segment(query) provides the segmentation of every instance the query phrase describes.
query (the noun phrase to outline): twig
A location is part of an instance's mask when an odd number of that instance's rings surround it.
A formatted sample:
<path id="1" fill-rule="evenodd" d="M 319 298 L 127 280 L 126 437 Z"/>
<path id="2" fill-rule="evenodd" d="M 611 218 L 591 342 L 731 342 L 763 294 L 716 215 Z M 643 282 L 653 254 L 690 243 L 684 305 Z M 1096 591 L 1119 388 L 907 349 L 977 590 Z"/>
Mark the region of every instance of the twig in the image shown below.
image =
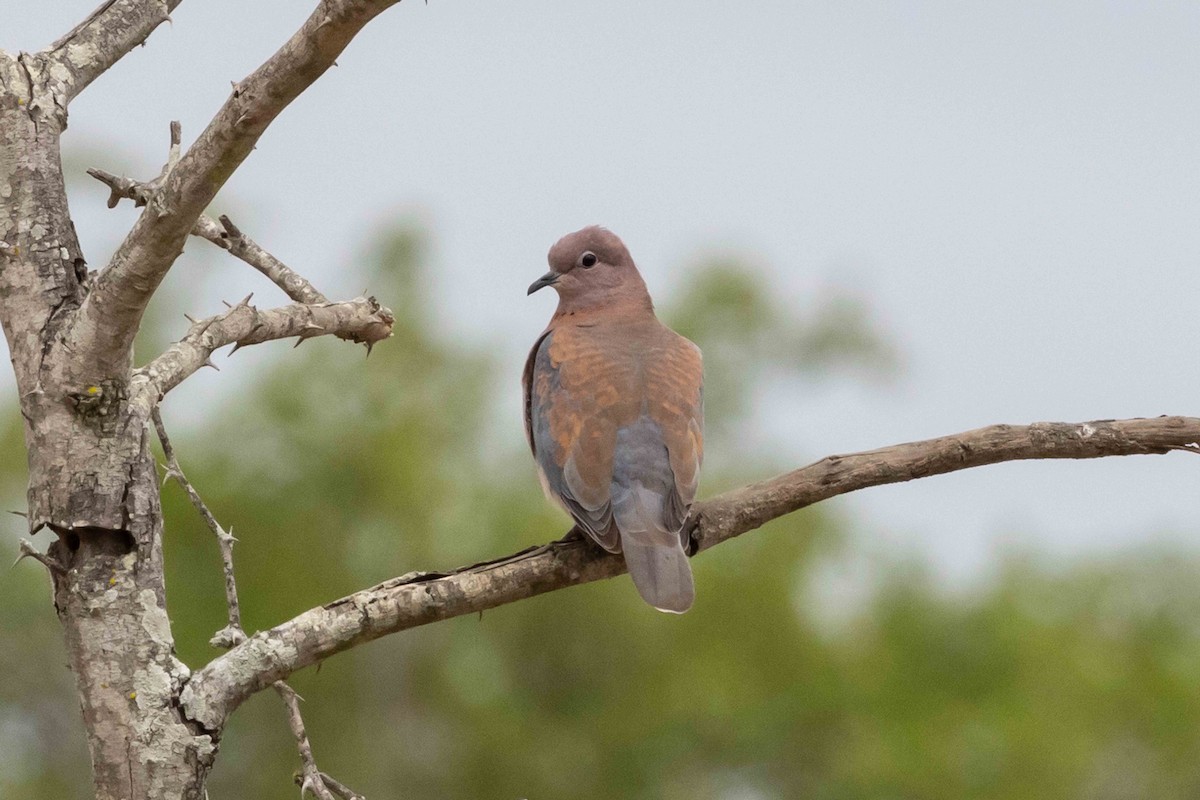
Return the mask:
<path id="1" fill-rule="evenodd" d="M 299 706 L 299 696 L 292 688 L 282 681 L 274 682 L 274 687 L 284 702 L 287 711 L 289 726 L 296 740 L 302 767 L 301 796 L 310 791 L 321 800 L 337 800 L 325 784 L 316 765 Z"/>
<path id="2" fill-rule="evenodd" d="M 249 296 L 222 314 L 194 321 L 187 334 L 135 374 L 134 382 L 148 382 L 158 397 L 164 395 L 203 366 L 214 366 L 210 359 L 213 352 L 223 346 L 235 344 L 234 352 L 240 347 L 297 336 L 297 344 L 317 336 L 332 335 L 345 340 L 370 346 L 391 336 L 395 319 L 393 313 L 372 297 L 360 298 L 346 302 L 311 305 L 296 304 L 263 311 L 251 305 Z"/>
<path id="3" fill-rule="evenodd" d="M 181 133 L 181 124 L 177 121 L 172 121 L 169 126 L 170 138 L 167 158 L 158 176 L 148 182 L 141 182 L 122 176 L 117 176 L 99 168 L 88 168 L 87 174 L 109 187 L 110 195 L 106 203 L 108 208 L 114 208 L 121 199 L 131 199 L 136 207 L 143 207 L 150 203 L 180 159 Z"/>
<path id="4" fill-rule="evenodd" d="M 306 279 L 269 253 L 244 234 L 225 214 L 219 218 L 223 230 L 220 238 L 230 253 L 257 269 L 272 281 L 292 299 L 298 303 L 311 304 L 326 303 L 330 301 Z M 206 239 L 213 240 L 207 235 L 201 233 Z"/>
<path id="5" fill-rule="evenodd" d="M 41 563 L 54 575 L 63 575 L 67 572 L 65 566 L 54 557 L 36 550 L 29 540 L 22 538 L 19 542 L 19 555 L 13 563 L 12 568 L 26 558 L 32 558 Z"/>
<path id="6" fill-rule="evenodd" d="M 352 39 L 369 21 L 399 0 L 322 0 L 297 32 L 251 75 L 235 85 L 229 98 L 172 169 L 108 263 L 93 279 L 91 289 L 65 332 L 66 346 L 97 375 L 117 377 L 128 373 L 128 354 L 147 306 L 156 289 L 182 251 L 185 241 L 218 191 L 253 150 L 261 135 L 287 106 L 326 71 Z"/>
<path id="7" fill-rule="evenodd" d="M 307 304 L 328 303 L 328 298 L 320 292 L 305 278 L 268 252 L 247 236 L 224 214 L 217 221 L 206 214 L 200 214 L 190 234 L 204 239 L 228 252 L 258 270 L 296 302 Z M 112 208 L 122 199 L 129 199 L 138 207 L 147 205 L 155 189 L 152 182 L 145 183 L 114 175 L 106 171 L 94 168 L 87 170 L 88 174 L 110 188 L 108 207 Z M 173 164 L 169 159 L 164 175 Z M 177 160 L 178 150 L 177 145 L 174 150 Z"/>
<path id="8" fill-rule="evenodd" d="M 240 608 L 233 564 L 233 545 L 237 539 L 223 529 L 183 472 L 165 428 L 159 407 L 155 406 L 151 412 L 153 421 L 166 461 L 164 482 L 173 478 L 186 492 L 193 506 L 216 537 L 220 550 L 225 581 L 225 590 L 228 612 L 228 623 L 210 639 L 210 645 L 225 649 L 234 647 L 247 639 L 241 623 Z M 301 795 L 310 790 L 319 800 L 336 800 L 335 794 L 346 800 L 366 800 L 348 789 L 342 784 L 329 778 L 317 769 L 299 707 L 300 696 L 284 681 L 279 679 L 273 685 L 285 704 L 290 728 L 296 740 L 303 771 Z M 22 553 L 42 560 L 46 558 L 32 549 L 28 542 L 22 539 Z"/>
<path id="9" fill-rule="evenodd" d="M 367 800 L 364 796 L 359 794 L 324 772 L 319 772 L 320 777 L 330 791 L 343 800 Z"/>
<path id="10" fill-rule="evenodd" d="M 166 473 L 163 480 L 174 479 L 184 490 L 192 504 L 216 538 L 221 555 L 229 622 L 210 639 L 210 645 L 226 649 L 233 647 L 245 640 L 246 636 L 241 623 L 240 608 L 233 564 L 233 546 L 237 539 L 223 529 L 183 472 L 164 426 L 159 408 L 155 406 L 152 412 L 153 422 L 166 459 Z"/>
<path id="11" fill-rule="evenodd" d="M 463 615 L 472 614 L 559 589 L 623 574 L 624 561 L 580 540 L 566 540 L 447 573 L 418 573 L 389 581 L 303 613 L 271 629 L 262 631 L 196 672 L 180 697 L 189 717 L 216 729 L 243 700 L 295 671 L 360 644 L 399 631 Z M 1027 459 L 1075 459 L 1167 453 L 1174 447 L 1200 444 L 1200 418 L 1176 416 L 1129 420 L 992 426 L 945 437 L 852 454 L 828 457 L 801 469 L 724 494 L 692 507 L 690 535 L 697 551 L 703 551 L 796 510 L 848 492 L 1007 461 Z"/>

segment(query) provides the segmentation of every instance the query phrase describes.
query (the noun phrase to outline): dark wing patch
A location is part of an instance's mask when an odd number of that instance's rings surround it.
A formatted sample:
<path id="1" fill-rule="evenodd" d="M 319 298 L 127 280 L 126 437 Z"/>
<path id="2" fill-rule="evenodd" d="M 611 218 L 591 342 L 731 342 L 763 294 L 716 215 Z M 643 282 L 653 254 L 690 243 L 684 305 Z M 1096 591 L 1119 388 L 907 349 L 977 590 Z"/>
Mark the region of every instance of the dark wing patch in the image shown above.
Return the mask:
<path id="1" fill-rule="evenodd" d="M 537 453 L 532 433 L 532 401 L 533 375 L 536 358 L 543 343 L 550 335 L 552 331 L 548 330 L 539 336 L 531 349 L 524 366 L 522 377 L 522 385 L 524 400 L 524 428 L 527 440 L 535 457 Z"/>

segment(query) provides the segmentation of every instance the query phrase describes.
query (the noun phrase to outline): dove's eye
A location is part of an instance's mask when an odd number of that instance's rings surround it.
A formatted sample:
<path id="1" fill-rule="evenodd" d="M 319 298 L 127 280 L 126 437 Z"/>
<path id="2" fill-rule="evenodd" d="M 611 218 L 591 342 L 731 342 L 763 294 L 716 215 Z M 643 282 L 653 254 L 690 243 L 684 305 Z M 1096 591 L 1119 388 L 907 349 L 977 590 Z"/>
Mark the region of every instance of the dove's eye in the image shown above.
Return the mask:
<path id="1" fill-rule="evenodd" d="M 592 251 L 585 251 L 580 257 L 579 264 L 584 268 L 590 268 L 597 263 L 597 257 Z"/>

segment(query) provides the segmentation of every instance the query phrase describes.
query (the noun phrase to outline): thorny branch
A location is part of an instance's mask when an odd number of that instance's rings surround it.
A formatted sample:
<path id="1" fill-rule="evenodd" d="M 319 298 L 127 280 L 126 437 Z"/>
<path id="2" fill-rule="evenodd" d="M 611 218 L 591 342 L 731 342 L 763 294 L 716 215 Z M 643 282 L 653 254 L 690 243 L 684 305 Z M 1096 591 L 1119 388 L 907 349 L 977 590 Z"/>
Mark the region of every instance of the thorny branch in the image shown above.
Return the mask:
<path id="1" fill-rule="evenodd" d="M 268 126 L 294 99 L 325 72 L 363 26 L 398 0 L 323 0 L 298 31 L 255 72 L 235 86 L 230 98 L 170 172 L 106 267 L 95 278 L 92 289 L 80 309 L 71 333 L 71 346 L 86 363 L 95 364 L 102 373 L 119 375 L 128 369 L 127 355 L 150 298 L 178 255 L 204 209 L 253 148 Z"/>
<path id="2" fill-rule="evenodd" d="M 191 232 L 221 247 L 259 270 L 298 304 L 268 311 L 260 311 L 249 303 L 249 297 L 223 314 L 196 321 L 182 339 L 137 373 L 144 379 L 148 378 L 161 396 L 202 366 L 215 367 L 210 358 L 212 351 L 229 344 L 239 347 L 297 335 L 298 343 L 315 336 L 328 334 L 366 345 L 369 353 L 374 343 L 391 335 L 394 314 L 371 298 L 360 298 L 344 303 L 332 303 L 306 279 L 266 251 L 242 232 L 227 216 L 220 216 L 220 223 L 202 213 Z M 163 182 L 171 173 L 179 159 L 180 129 L 178 122 L 171 122 L 171 144 L 167 161 L 158 177 L 148 182 L 140 182 L 98 169 L 89 169 L 87 173 L 110 188 L 108 207 L 113 207 L 122 199 L 131 199 L 138 207 L 151 203 Z"/>
<path id="3" fill-rule="evenodd" d="M 204 238 L 228 250 L 232 254 L 258 270 L 272 281 L 292 299 L 300 303 L 313 304 L 330 302 L 309 281 L 269 253 L 240 231 L 225 214 L 219 218 L 221 225 L 221 231 L 216 238 L 211 237 L 209 229 L 200 233 Z"/>
<path id="4" fill-rule="evenodd" d="M 240 608 L 234 571 L 232 548 L 236 539 L 223 529 L 183 472 L 180 466 L 162 420 L 160 409 L 156 406 L 152 412 L 153 422 L 166 459 L 164 482 L 173 478 L 180 485 L 217 540 L 222 560 L 229 622 L 210 639 L 210 645 L 228 650 L 246 640 L 246 636 L 241 624 Z M 335 794 L 343 798 L 362 798 L 318 770 L 299 707 L 300 697 L 284 680 L 278 680 L 272 685 L 283 700 L 287 712 L 289 727 L 295 737 L 302 766 L 301 796 L 310 791 L 320 800 L 336 800 Z M 22 553 L 38 557 L 36 551 L 27 554 L 23 547 Z"/>
<path id="5" fill-rule="evenodd" d="M 261 272 L 296 302 L 308 304 L 328 303 L 328 298 L 320 292 L 306 279 L 268 252 L 247 236 L 225 215 L 220 216 L 219 222 L 206 214 L 201 214 L 193 228 L 191 233 L 225 250 Z M 122 199 L 130 199 L 139 207 L 146 205 L 155 191 L 153 183 L 145 183 L 117 176 L 100 169 L 89 169 L 87 173 L 110 188 L 108 205 L 111 209 Z"/>
<path id="6" fill-rule="evenodd" d="M 13 567 L 26 558 L 32 558 L 42 564 L 54 575 L 64 575 L 67 569 L 52 555 L 38 551 L 29 540 L 22 538 L 19 542 L 19 555 L 13 563 Z"/>
<path id="7" fill-rule="evenodd" d="M 504 558 L 443 573 L 412 573 L 310 610 L 271 629 L 261 631 L 195 673 L 180 698 L 188 716 L 207 726 L 217 727 L 245 699 L 291 673 L 344 650 L 391 633 L 495 607 L 562 588 L 619 575 L 625 571 L 623 560 L 577 539 L 533 547 Z M 944 437 L 853 454 L 832 456 L 782 476 L 732 491 L 694 506 L 690 520 L 690 536 L 697 553 L 806 506 L 852 491 L 1011 460 L 1063 458 L 1078 459 L 1141 454 L 1164 454 L 1183 447 L 1193 453 L 1200 444 L 1200 418 L 1167 416 L 1155 418 L 1081 423 L 1037 423 L 1021 426 L 997 425 Z"/>
<path id="8" fill-rule="evenodd" d="M 297 345 L 310 338 L 329 334 L 370 347 L 391 335 L 395 317 L 389 309 L 380 305 L 372 296 L 343 302 L 309 305 L 295 304 L 263 311 L 250 304 L 249 296 L 222 314 L 194 321 L 186 335 L 136 373 L 134 381 L 148 381 L 161 397 L 203 366 L 217 367 L 210 359 L 213 351 L 234 343 L 235 349 L 272 340 L 297 337 Z"/>
<path id="9" fill-rule="evenodd" d="M 152 410 L 164 393 L 208 362 L 214 348 L 296 335 L 300 340 L 327 333 L 370 345 L 391 334 L 392 313 L 367 297 L 332 304 L 227 223 L 218 232 L 229 248 L 281 284 L 297 304 L 261 312 L 246 301 L 228 312 L 193 324 L 185 337 L 140 371 L 133 371 L 133 341 L 150 301 L 205 209 L 282 110 L 324 72 L 364 25 L 397 0 L 311 0 L 316 10 L 290 40 L 238 85 L 191 147 L 182 153 L 180 129 L 173 124 L 170 149 L 159 176 L 136 187 L 144 209 L 105 269 L 89 274 L 68 208 L 59 143 L 71 100 L 164 22 L 181 0 L 93 0 L 101 5 L 68 34 L 40 53 L 0 54 L 0 206 L 0 317 L 12 352 L 29 454 L 29 525 L 33 531 L 49 525 L 60 535 L 46 555 L 22 544 L 22 557 L 37 559 L 54 573 L 54 598 L 82 707 L 97 798 L 202 797 L 221 731 L 191 725 L 179 711 L 176 696 L 191 674 L 177 658 L 165 605 L 159 491 L 147 432 Z M 338 787 L 307 762 L 310 790 L 338 795 Z M 220 642 L 231 646 L 243 638 L 235 605 Z M 227 551 L 232 539 L 217 526 L 218 541 Z M 168 466 L 186 484 L 172 451 Z M 237 598 L 230 565 L 228 595 Z"/>
<path id="10" fill-rule="evenodd" d="M 119 177 L 100 169 L 88 169 L 86 173 L 109 186 L 110 194 L 106 204 L 109 209 L 115 208 L 121 199 L 132 199 L 136 207 L 145 206 L 159 189 L 166 177 L 179 161 L 182 133 L 179 121 L 172 121 L 169 126 L 170 140 L 167 159 L 158 176 L 150 181 L 140 182 L 124 177 Z"/>
<path id="11" fill-rule="evenodd" d="M 230 531 L 225 531 L 184 474 L 164 426 L 159 407 L 155 406 L 152 412 L 152 419 L 166 459 L 164 481 L 173 479 L 183 488 L 192 504 L 216 538 L 221 555 L 229 622 L 210 639 L 211 646 L 227 649 L 241 643 L 246 637 L 241 622 L 240 607 L 233 563 L 233 545 L 237 541 Z"/>
<path id="12" fill-rule="evenodd" d="M 322 772 L 318 772 L 319 776 L 324 783 L 327 789 L 342 800 L 366 800 L 364 796 L 359 794 L 326 773 Z M 296 783 L 303 786 L 304 776 L 302 772 L 297 778 Z"/>
<path id="13" fill-rule="evenodd" d="M 284 702 L 288 717 L 289 727 L 296 741 L 302 765 L 301 796 L 310 791 L 321 800 L 335 800 L 334 796 L 324 782 L 316 764 L 299 707 L 300 697 L 289 685 L 282 681 L 277 681 L 273 686 Z"/>
<path id="14" fill-rule="evenodd" d="M 143 42 L 162 23 L 170 20 L 170 14 L 183 0 L 106 0 L 77 26 L 36 56 L 49 59 L 61 69 L 51 71 L 59 83 L 54 94 L 61 97 L 60 103 L 64 107 L 85 88 L 135 47 Z"/>

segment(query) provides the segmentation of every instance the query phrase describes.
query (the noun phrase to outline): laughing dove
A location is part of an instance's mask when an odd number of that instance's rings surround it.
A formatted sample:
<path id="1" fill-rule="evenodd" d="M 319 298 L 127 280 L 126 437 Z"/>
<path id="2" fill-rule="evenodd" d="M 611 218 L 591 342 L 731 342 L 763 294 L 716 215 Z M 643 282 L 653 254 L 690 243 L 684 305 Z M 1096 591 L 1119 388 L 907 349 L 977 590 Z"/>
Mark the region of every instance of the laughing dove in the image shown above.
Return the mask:
<path id="1" fill-rule="evenodd" d="M 647 288 L 626 247 L 616 235 L 601 227 L 589 227 L 563 237 L 549 251 L 550 271 L 529 286 L 529 294 L 550 285 L 559 293 L 559 305 L 549 325 L 535 343 L 524 367 L 525 429 L 546 495 L 565 509 L 586 535 L 610 553 L 623 552 L 628 570 L 642 599 L 659 610 L 682 614 L 692 605 L 694 594 L 684 523 L 696 493 L 703 448 L 702 365 L 699 348 L 658 321 Z"/>

